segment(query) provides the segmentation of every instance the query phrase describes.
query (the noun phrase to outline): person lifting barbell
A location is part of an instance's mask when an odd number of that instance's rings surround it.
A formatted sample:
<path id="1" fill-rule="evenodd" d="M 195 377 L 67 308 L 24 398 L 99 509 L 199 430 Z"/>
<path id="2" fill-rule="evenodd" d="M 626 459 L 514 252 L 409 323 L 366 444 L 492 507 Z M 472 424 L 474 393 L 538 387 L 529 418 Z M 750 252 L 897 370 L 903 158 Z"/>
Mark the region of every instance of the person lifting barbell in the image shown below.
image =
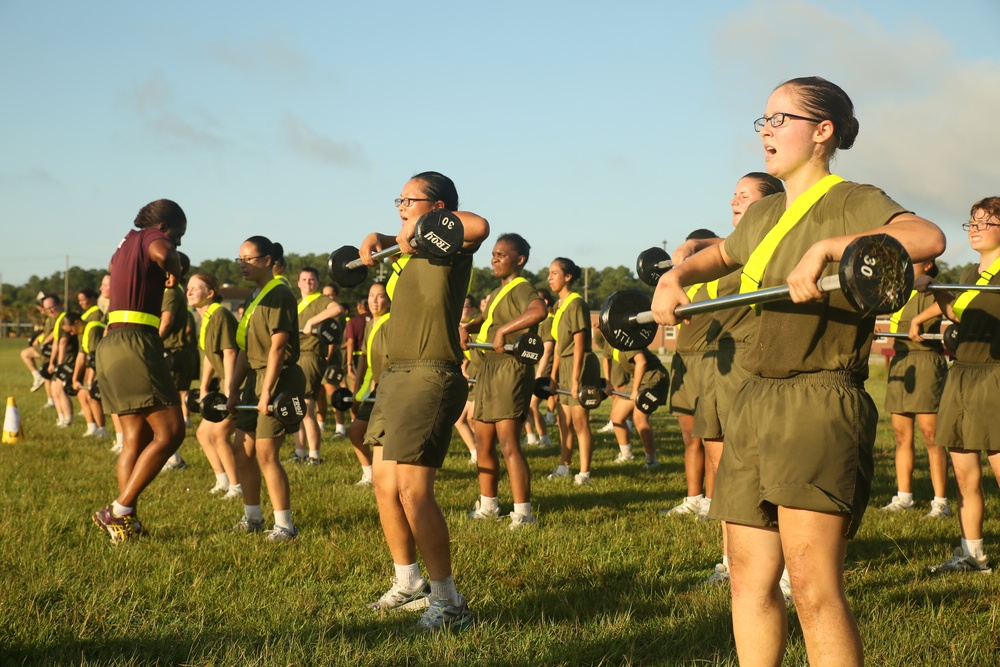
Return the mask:
<path id="1" fill-rule="evenodd" d="M 294 425 L 301 422 L 305 413 L 304 401 L 301 396 L 296 395 L 286 392 L 281 392 L 273 398 L 267 409 L 268 415 L 285 425 Z M 220 392 L 209 392 L 200 402 L 200 410 L 203 418 L 212 422 L 220 422 L 229 416 L 226 406 L 228 398 Z M 257 411 L 258 407 L 254 405 L 237 405 L 233 408 L 238 411 Z"/>
<path id="2" fill-rule="evenodd" d="M 913 286 L 913 267 L 905 250 L 897 240 L 885 234 L 859 236 L 847 246 L 842 255 L 837 274 L 821 278 L 817 286 L 821 292 L 842 291 L 852 307 L 865 315 L 890 314 L 902 308 Z M 657 330 L 649 295 L 635 290 L 624 290 L 612 294 L 604 302 L 599 317 L 600 331 L 612 346 L 621 350 L 641 349 L 649 346 Z M 790 287 L 785 285 L 678 306 L 673 312 L 678 319 L 696 314 L 790 299 Z"/>
<path id="3" fill-rule="evenodd" d="M 460 219 L 452 212 L 442 209 L 434 209 L 420 216 L 416 223 L 414 238 L 410 243 L 419 253 L 435 257 L 448 257 L 461 250 L 464 240 L 464 228 Z M 327 266 L 330 278 L 343 287 L 355 287 L 366 281 L 368 269 L 360 258 L 360 251 L 356 246 L 345 245 L 329 254 Z M 379 261 L 402 254 L 401 246 L 397 244 L 371 254 L 372 260 Z"/>
<path id="4" fill-rule="evenodd" d="M 503 348 L 505 352 L 509 353 L 519 362 L 526 365 L 532 365 L 538 362 L 541 357 L 543 350 L 543 343 L 541 339 L 537 334 L 529 333 L 523 333 L 513 343 L 504 345 Z M 489 343 L 471 342 L 467 342 L 466 347 L 475 349 L 494 350 L 493 345 Z"/>

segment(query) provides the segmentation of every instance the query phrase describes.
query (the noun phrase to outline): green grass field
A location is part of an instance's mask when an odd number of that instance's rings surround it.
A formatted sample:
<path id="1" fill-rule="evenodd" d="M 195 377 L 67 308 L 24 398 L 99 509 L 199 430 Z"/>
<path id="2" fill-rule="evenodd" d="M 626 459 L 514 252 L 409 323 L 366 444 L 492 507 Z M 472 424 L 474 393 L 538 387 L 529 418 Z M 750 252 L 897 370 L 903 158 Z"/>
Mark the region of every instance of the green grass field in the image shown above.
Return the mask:
<path id="1" fill-rule="evenodd" d="M 585 488 L 543 478 L 557 463 L 556 449 L 527 451 L 534 474 L 533 505 L 539 523 L 514 534 L 505 525 L 465 519 L 478 495 L 474 471 L 457 436 L 436 488 L 451 531 L 455 577 L 478 619 L 466 632 L 428 637 L 409 633 L 417 614 L 378 615 L 363 606 L 387 589 L 392 570 L 371 491 L 353 486 L 360 473 L 347 441 L 324 438 L 325 465 L 315 468 L 288 467 L 299 540 L 290 544 L 269 544 L 260 537 L 228 533 L 243 509 L 206 493 L 215 481 L 196 441 L 190 435 L 180 449 L 190 468 L 161 474 L 143 495 L 141 515 L 149 534 L 138 542 L 116 546 L 90 522 L 90 515 L 116 495 L 111 443 L 79 438 L 83 423 L 59 431 L 51 411 L 42 409 L 45 392 L 28 393 L 29 377 L 16 355 L 21 341 L 0 341 L 0 398 L 16 397 L 27 441 L 0 447 L 0 665 L 591 665 L 736 665 L 727 590 L 699 587 L 721 555 L 718 524 L 660 517 L 656 511 L 679 502 L 684 493 L 680 435 L 672 418 L 663 411 L 653 415 L 662 467 L 655 473 L 610 463 L 618 451 L 611 436 L 595 434 L 593 482 Z M 874 511 L 894 493 L 891 433 L 884 419 L 879 434 L 872 507 L 848 552 L 847 592 L 859 621 L 868 664 L 883 666 L 1000 665 L 1000 574 L 928 577 L 925 567 L 944 560 L 959 540 L 958 520 L 923 520 L 932 491 L 919 443 L 915 491 L 920 510 L 900 515 Z M 987 548 L 999 558 L 997 484 L 987 471 Z M 807 664 L 793 609 L 786 666 Z M 868 386 L 879 405 L 883 398 L 884 370 L 879 363 Z M 509 487 L 501 480 L 501 508 L 510 510 Z M 607 420 L 606 405 L 592 416 L 595 429 Z"/>

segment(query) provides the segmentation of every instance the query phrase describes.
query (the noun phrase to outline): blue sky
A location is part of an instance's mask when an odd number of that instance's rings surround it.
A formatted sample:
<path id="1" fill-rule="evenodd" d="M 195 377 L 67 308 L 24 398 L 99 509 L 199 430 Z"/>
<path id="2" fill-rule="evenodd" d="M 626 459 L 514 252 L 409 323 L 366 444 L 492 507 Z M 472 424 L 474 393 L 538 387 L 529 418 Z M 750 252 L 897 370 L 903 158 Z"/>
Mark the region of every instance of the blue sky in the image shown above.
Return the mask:
<path id="1" fill-rule="evenodd" d="M 666 241 L 671 249 L 694 227 L 729 233 L 729 198 L 740 175 L 763 167 L 761 146 L 752 128 L 774 86 L 790 77 L 817 74 L 839 83 L 854 99 L 862 131 L 854 148 L 840 154 L 835 169 L 847 179 L 878 184 L 903 205 L 943 226 L 949 238 L 948 263 L 974 259 L 960 227 L 973 200 L 1000 193 L 996 167 L 1000 110 L 1000 4 L 994 0 L 839 2 L 590 2 L 221 2 L 68 2 L 0 0 L 0 274 L 9 285 L 64 269 L 65 261 L 88 268 L 104 267 L 141 205 L 164 196 L 184 207 L 190 224 L 182 248 L 194 261 L 234 256 L 246 237 L 264 233 L 295 253 L 328 252 L 344 244 L 358 245 L 368 231 L 395 232 L 400 223 L 391 202 L 411 174 L 433 168 L 455 179 L 463 207 L 489 218 L 494 232 L 519 231 L 534 246 L 528 267 L 536 271 L 560 254 L 587 266 L 633 266 L 638 251 Z M 491 243 L 476 258 L 485 266 Z"/>

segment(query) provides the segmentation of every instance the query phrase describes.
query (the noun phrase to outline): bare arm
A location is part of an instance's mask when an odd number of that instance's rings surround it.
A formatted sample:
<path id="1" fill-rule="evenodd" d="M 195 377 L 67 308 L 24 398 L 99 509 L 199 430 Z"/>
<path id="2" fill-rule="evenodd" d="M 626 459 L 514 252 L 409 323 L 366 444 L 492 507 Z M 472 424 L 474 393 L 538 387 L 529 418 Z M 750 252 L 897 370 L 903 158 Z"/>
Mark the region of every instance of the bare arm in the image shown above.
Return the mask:
<path id="1" fill-rule="evenodd" d="M 695 254 L 662 276 L 654 292 L 651 309 L 658 324 L 670 326 L 676 325 L 679 321 L 674 314 L 676 306 L 687 304 L 689 300 L 683 288 L 688 285 L 715 280 L 742 266 L 727 256 L 724 243 L 714 244 Z"/>

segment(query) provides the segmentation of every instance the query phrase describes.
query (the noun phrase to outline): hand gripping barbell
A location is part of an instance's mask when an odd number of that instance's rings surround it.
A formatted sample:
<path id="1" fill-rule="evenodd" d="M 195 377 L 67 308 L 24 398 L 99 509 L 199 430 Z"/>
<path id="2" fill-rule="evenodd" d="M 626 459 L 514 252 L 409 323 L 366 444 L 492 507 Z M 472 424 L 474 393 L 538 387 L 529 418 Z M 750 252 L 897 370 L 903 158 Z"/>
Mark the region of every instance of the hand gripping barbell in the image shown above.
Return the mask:
<path id="1" fill-rule="evenodd" d="M 526 365 L 536 364 L 539 360 L 543 352 L 543 342 L 539 335 L 528 333 L 519 335 L 513 344 L 508 344 L 504 345 L 504 350 L 512 354 L 517 361 Z M 477 349 L 492 350 L 493 347 L 491 343 L 468 342 L 465 347 Z"/>
<path id="2" fill-rule="evenodd" d="M 268 407 L 268 414 L 284 425 L 294 425 L 300 423 L 305 415 L 305 406 L 303 397 L 286 392 L 281 392 L 274 397 Z M 228 415 L 227 406 L 227 398 L 221 392 L 210 392 L 202 398 L 200 405 L 202 417 L 210 422 L 222 422 Z M 257 405 L 237 405 L 234 410 L 241 411 L 257 411 Z"/>
<path id="3" fill-rule="evenodd" d="M 435 209 L 418 218 L 415 228 L 415 235 L 411 243 L 420 253 L 436 257 L 446 257 L 457 253 L 462 247 L 464 240 L 464 228 L 460 219 L 452 212 L 441 209 Z M 353 287 L 361 284 L 367 278 L 368 268 L 359 257 L 358 247 L 344 245 L 330 254 L 327 264 L 329 274 L 334 281 L 344 287 Z M 378 261 L 402 253 L 398 244 L 372 254 L 372 259 Z"/>
<path id="4" fill-rule="evenodd" d="M 865 315 L 889 314 L 897 311 L 905 305 L 913 285 L 913 266 L 903 246 L 894 238 L 885 234 L 859 236 L 844 249 L 839 265 L 838 274 L 821 278 L 817 285 L 821 292 L 842 291 L 853 308 Z M 651 344 L 657 330 L 651 308 L 651 297 L 641 292 L 630 289 L 611 294 L 602 305 L 599 317 L 599 327 L 602 334 L 613 347 L 622 350 L 644 349 Z M 673 313 L 678 318 L 726 309 L 788 299 L 791 289 L 785 285 L 678 306 Z"/>
<path id="5" fill-rule="evenodd" d="M 588 410 L 596 409 L 602 402 L 604 398 L 604 393 L 597 387 L 584 386 L 580 388 L 577 399 L 581 405 Z M 555 394 L 573 395 L 571 391 L 558 388 L 553 392 L 550 389 L 551 378 L 543 376 L 535 379 L 532 393 L 542 399 L 546 399 Z"/>

